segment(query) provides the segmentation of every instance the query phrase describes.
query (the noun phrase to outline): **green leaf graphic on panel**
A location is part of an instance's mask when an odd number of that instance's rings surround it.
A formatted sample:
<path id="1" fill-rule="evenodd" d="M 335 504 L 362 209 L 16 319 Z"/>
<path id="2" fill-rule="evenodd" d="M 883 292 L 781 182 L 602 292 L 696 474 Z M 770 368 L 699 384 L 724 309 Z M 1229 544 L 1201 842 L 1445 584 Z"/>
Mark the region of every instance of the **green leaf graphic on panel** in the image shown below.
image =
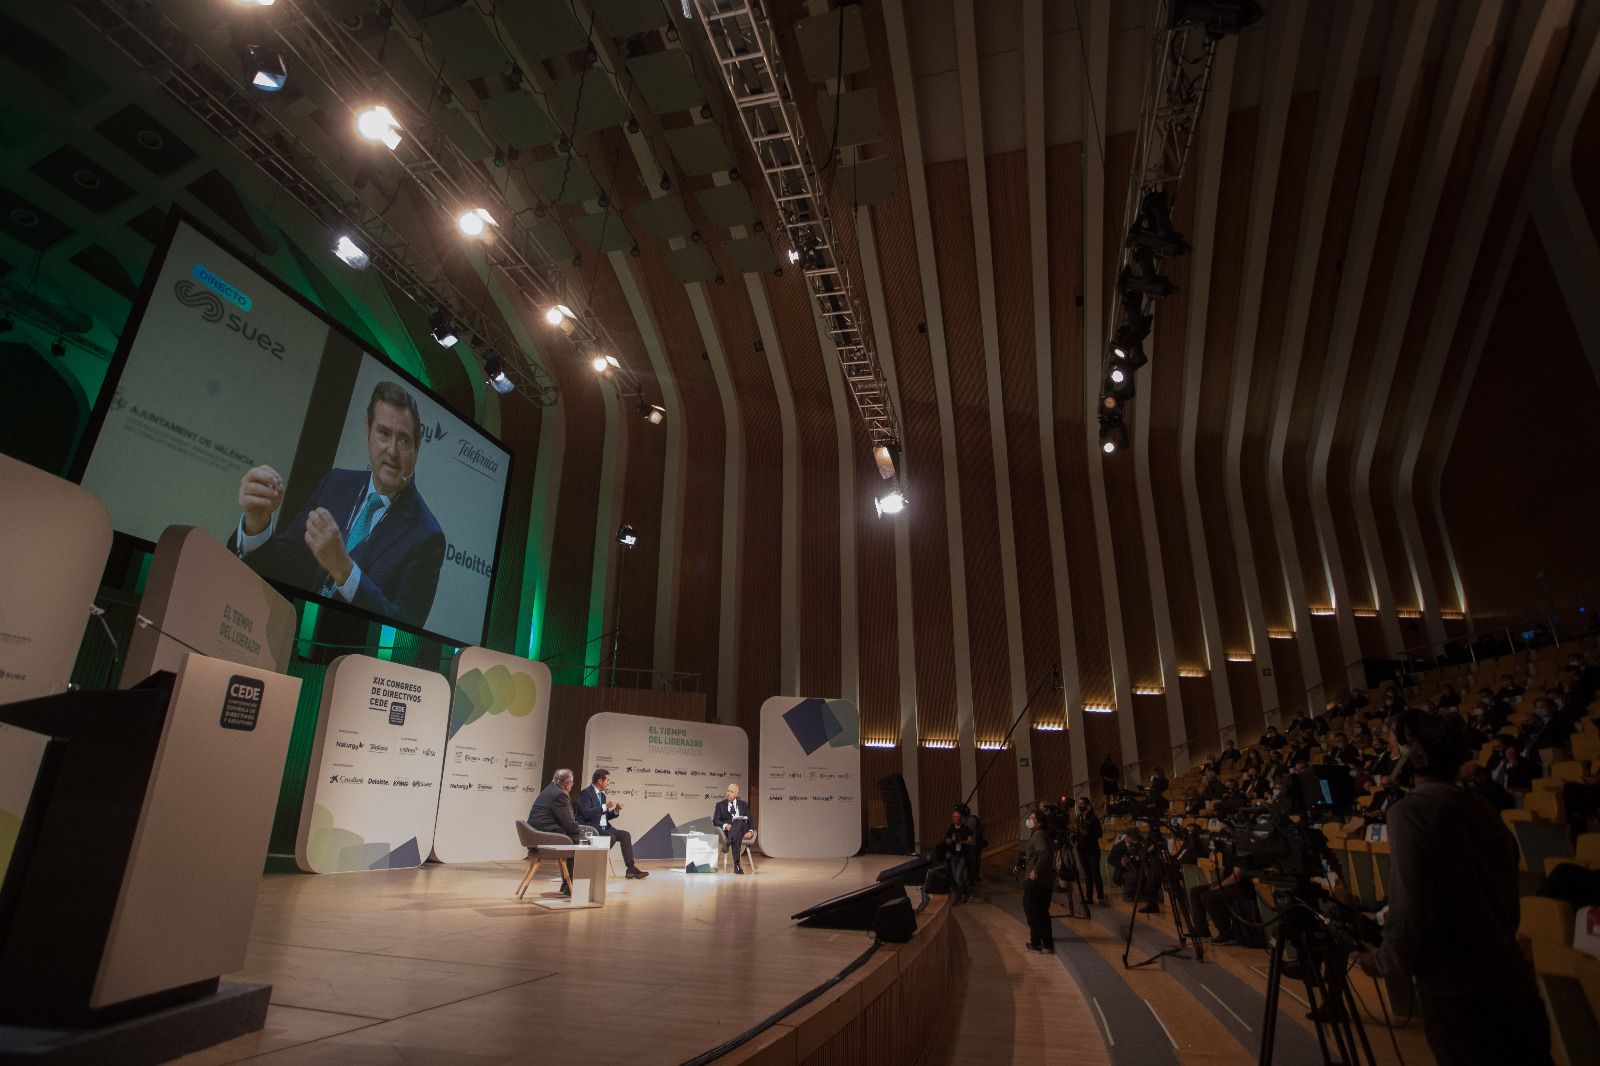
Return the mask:
<path id="1" fill-rule="evenodd" d="M 397 848 L 385 843 L 366 842 L 359 834 L 339 828 L 333 824 L 333 813 L 326 807 L 318 803 L 314 807 L 310 831 L 307 840 L 307 859 L 313 870 L 321 873 L 411 867 L 420 865 L 421 859 L 417 839 L 413 837 Z"/>
<path id="2" fill-rule="evenodd" d="M 498 664 L 485 671 L 473 669 L 458 676 L 452 703 L 448 737 L 453 737 L 460 729 L 485 715 L 506 713 L 514 717 L 524 717 L 535 708 L 537 693 L 533 678 L 529 674 L 512 671 Z"/>

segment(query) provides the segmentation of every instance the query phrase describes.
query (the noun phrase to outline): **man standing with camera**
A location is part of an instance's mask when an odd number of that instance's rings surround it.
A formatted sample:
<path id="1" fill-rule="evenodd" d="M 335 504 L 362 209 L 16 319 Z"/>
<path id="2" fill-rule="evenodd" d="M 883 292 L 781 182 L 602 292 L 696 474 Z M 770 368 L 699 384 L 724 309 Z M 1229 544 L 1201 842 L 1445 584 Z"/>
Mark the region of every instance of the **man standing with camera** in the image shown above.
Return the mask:
<path id="1" fill-rule="evenodd" d="M 1102 877 L 1100 843 L 1103 833 L 1100 820 L 1093 810 L 1089 796 L 1080 796 L 1077 802 L 1077 835 L 1075 844 L 1085 902 L 1107 903 Z"/>
<path id="2" fill-rule="evenodd" d="M 1395 979 L 1415 978 L 1427 1040 L 1439 1065 L 1549 1064 L 1549 1025 L 1531 968 L 1515 940 L 1519 916 L 1518 851 L 1514 839 L 1488 804 L 1453 784 L 1457 771 L 1468 755 L 1460 721 L 1413 709 L 1398 716 L 1390 730 L 1390 755 L 1415 769 L 1417 784 L 1387 815 L 1391 853 L 1388 914 L 1380 947 L 1357 956 L 1364 972 Z"/>

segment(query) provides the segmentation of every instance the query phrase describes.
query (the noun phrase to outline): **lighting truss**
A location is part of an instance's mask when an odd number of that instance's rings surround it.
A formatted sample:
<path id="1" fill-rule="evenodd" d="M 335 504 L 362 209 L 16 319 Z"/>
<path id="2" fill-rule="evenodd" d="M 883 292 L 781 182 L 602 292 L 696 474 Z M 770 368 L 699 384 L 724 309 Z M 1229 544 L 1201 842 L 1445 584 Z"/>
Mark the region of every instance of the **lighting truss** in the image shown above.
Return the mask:
<path id="1" fill-rule="evenodd" d="M 1124 209 L 1124 236 L 1138 224 L 1141 205 L 1150 193 L 1164 193 L 1168 205 L 1175 204 L 1210 87 L 1219 35 L 1201 24 L 1187 22 L 1173 26 L 1169 0 L 1157 0 L 1154 6 L 1156 31 L 1150 42 L 1151 51 L 1146 66 L 1135 157 Z M 1130 241 L 1124 239 L 1114 273 L 1104 355 L 1106 375 L 1112 361 L 1110 340 L 1131 317 L 1117 282 L 1131 271 L 1134 250 Z M 1140 295 L 1138 311 L 1143 316 L 1153 320 L 1157 296 L 1147 293 Z"/>
<path id="2" fill-rule="evenodd" d="M 708 38 L 720 72 L 747 139 L 759 163 L 794 254 L 834 346 L 843 376 L 874 448 L 900 443 L 900 429 L 888 386 L 880 370 L 867 305 L 852 277 L 839 241 L 839 229 L 816 182 L 819 161 L 810 152 L 768 16 L 761 0 L 690 0 Z"/>
<path id="3" fill-rule="evenodd" d="M 557 386 L 496 321 L 464 294 L 438 266 L 437 257 L 418 251 L 378 213 L 367 209 L 355 191 L 270 108 L 248 95 L 225 64 L 206 54 L 158 6 L 131 0 L 77 0 L 76 11 L 143 70 L 157 80 L 180 105 L 226 143 L 235 148 L 325 225 L 345 228 L 371 257 L 371 267 L 421 308 L 449 307 L 464 331 L 485 342 L 475 349 L 482 359 L 497 354 L 522 393 L 541 407 L 557 403 Z M 286 51 L 345 102 L 380 92 L 400 119 L 406 135 L 395 155 L 415 185 L 452 216 L 469 207 L 484 207 L 509 220 L 516 215 L 491 183 L 426 118 L 426 108 L 415 104 L 342 22 L 315 6 L 285 2 L 276 34 Z M 485 250 L 490 262 L 540 307 L 553 301 L 558 271 L 522 226 L 507 226 Z"/>

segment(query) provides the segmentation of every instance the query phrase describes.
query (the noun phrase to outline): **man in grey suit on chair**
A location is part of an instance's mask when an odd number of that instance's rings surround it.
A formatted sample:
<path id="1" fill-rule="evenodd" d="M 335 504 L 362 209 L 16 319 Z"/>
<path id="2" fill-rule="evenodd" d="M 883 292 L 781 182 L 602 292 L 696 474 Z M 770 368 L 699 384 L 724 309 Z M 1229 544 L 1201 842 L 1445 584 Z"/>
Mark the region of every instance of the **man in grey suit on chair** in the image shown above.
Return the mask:
<path id="1" fill-rule="evenodd" d="M 741 863 L 743 851 L 743 838 L 749 827 L 749 812 L 748 803 L 739 797 L 740 790 L 738 784 L 729 784 L 725 793 L 725 799 L 718 802 L 714 810 L 713 822 L 720 830 L 723 841 L 731 851 L 734 859 L 735 874 L 744 874 Z"/>
<path id="2" fill-rule="evenodd" d="M 557 769 L 550 783 L 534 801 L 527 820 L 532 829 L 567 836 L 575 845 L 582 839 L 582 832 L 574 814 L 570 793 L 574 784 L 574 773 L 568 769 Z M 571 868 L 570 860 L 562 860 L 566 873 L 561 891 L 563 895 L 570 895 Z"/>

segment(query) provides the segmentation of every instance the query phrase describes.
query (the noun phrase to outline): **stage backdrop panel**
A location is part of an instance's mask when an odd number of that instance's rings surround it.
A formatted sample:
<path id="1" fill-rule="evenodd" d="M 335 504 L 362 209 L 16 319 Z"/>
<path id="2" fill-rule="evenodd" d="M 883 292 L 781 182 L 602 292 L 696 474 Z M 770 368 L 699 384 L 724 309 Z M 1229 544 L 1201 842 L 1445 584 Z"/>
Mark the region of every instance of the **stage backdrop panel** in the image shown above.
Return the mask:
<path id="1" fill-rule="evenodd" d="M 613 773 L 608 797 L 625 805 L 617 825 L 633 834 L 635 855 L 645 860 L 683 856 L 683 841 L 672 834 L 711 830 L 713 809 L 729 783 L 737 783 L 747 796 L 748 737 L 739 727 L 606 712 L 591 717 L 586 730 L 583 767 L 573 767 L 580 788 L 587 786 L 593 769 L 604 767 Z"/>
<path id="2" fill-rule="evenodd" d="M 855 704 L 848 700 L 778 696 L 763 702 L 760 717 L 760 847 L 764 854 L 781 858 L 837 858 L 855 855 L 861 848 L 862 805 L 859 718 Z"/>
<path id="3" fill-rule="evenodd" d="M 123 688 L 134 686 L 158 670 L 175 670 L 192 648 L 213 657 L 273 672 L 285 672 L 290 661 L 296 620 L 294 606 L 208 532 L 197 527 L 173 525 L 160 534 L 138 613 L 154 622 L 154 627 L 135 627 L 120 680 Z"/>
<path id="4" fill-rule="evenodd" d="M 516 859 L 525 855 L 513 823 L 524 818 L 546 782 L 542 760 L 549 717 L 551 673 L 545 664 L 479 647 L 468 647 L 456 655 L 453 671 L 454 685 L 432 857 L 440 862 L 473 862 Z"/>
<path id="5" fill-rule="evenodd" d="M 439 674 L 365 656 L 349 655 L 333 660 L 326 677 L 296 844 L 296 862 L 303 871 L 321 873 L 419 866 L 432 849 L 445 738 L 450 710 L 449 685 Z"/>
<path id="6" fill-rule="evenodd" d="M 65 691 L 111 545 L 111 522 L 106 508 L 93 495 L 74 484 L 5 455 L 0 455 L 0 704 L 42 697 Z"/>
<path id="7" fill-rule="evenodd" d="M 112 542 L 110 517 L 100 501 L 77 485 L 5 455 L 0 455 L 0 703 L 28 700 L 65 692 Z M 0 882 L 4 877 L 48 736 L 0 724 Z"/>

